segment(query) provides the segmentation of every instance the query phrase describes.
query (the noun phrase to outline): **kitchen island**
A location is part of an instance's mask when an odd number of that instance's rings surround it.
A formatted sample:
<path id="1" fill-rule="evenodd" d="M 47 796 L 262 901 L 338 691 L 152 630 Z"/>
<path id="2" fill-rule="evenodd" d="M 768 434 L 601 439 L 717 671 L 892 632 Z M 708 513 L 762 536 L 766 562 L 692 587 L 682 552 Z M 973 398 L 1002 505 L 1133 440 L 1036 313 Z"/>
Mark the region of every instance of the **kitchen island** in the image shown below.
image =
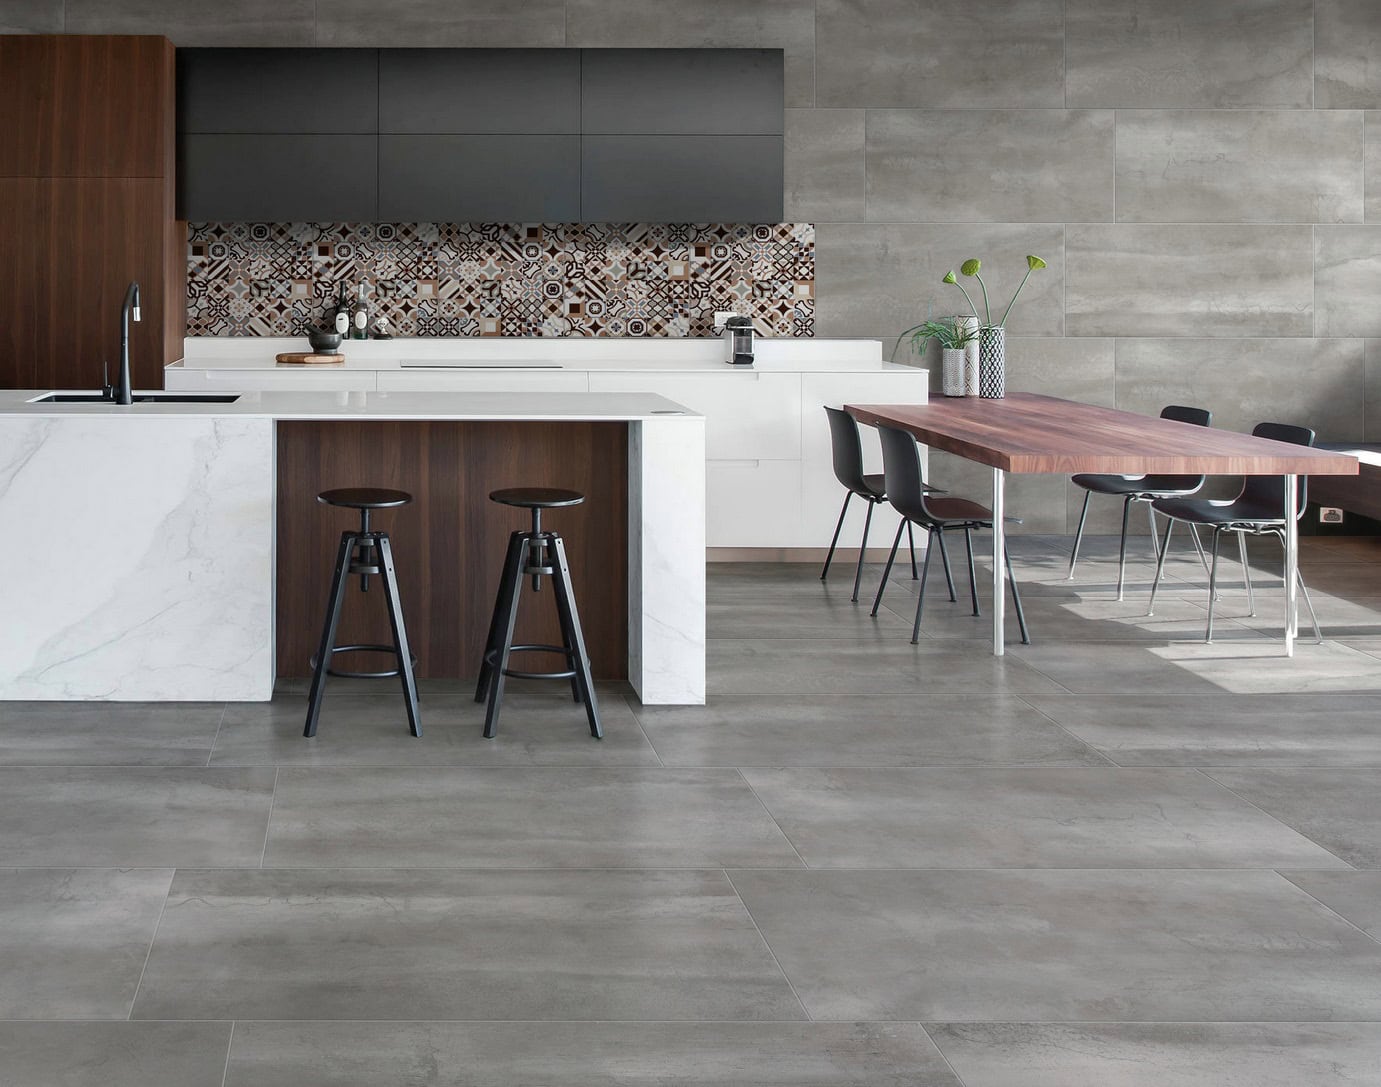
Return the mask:
<path id="1" fill-rule="evenodd" d="M 0 395 L 0 511 L 13 555 L 24 557 L 0 594 L 0 699 L 268 700 L 277 677 L 304 675 L 323 614 L 336 541 L 351 519 L 314 503 L 317 491 L 336 486 L 392 486 L 411 491 L 417 501 L 380 521 L 393 534 L 405 615 L 423 678 L 463 678 L 475 673 L 505 544 L 522 515 L 487 503 L 488 491 L 507 486 L 571 486 L 588 494 L 587 503 L 551 519 L 567 540 L 596 678 L 626 679 L 646 704 L 704 703 L 704 418 L 658 395 L 578 392 L 250 392 L 227 403 L 36 403 L 43 391 L 2 391 Z M 382 598 L 353 593 L 341 640 L 368 641 L 382 619 Z M 534 641 L 543 641 L 552 601 L 529 594 L 523 605 Z"/>

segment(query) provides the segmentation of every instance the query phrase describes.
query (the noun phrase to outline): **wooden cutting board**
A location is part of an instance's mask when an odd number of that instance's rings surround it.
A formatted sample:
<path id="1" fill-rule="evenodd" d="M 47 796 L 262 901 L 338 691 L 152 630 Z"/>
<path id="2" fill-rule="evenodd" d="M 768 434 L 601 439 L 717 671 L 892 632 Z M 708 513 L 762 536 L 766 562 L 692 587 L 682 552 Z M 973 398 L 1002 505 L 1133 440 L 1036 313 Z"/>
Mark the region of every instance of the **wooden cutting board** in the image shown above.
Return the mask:
<path id="1" fill-rule="evenodd" d="M 339 353 L 288 352 L 276 354 L 276 362 L 281 365 L 337 365 L 344 362 L 345 356 Z"/>

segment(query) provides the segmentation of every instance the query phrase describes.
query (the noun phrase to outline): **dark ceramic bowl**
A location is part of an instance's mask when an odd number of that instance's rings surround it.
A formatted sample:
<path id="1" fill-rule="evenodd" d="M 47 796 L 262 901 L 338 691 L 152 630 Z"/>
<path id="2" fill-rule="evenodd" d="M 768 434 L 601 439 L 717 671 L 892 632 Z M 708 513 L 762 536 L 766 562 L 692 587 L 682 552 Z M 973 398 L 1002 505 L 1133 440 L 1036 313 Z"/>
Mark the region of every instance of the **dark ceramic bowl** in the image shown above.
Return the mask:
<path id="1" fill-rule="evenodd" d="M 333 331 L 317 330 L 308 330 L 308 337 L 312 349 L 319 352 L 334 352 L 339 348 L 342 340 L 341 334 Z"/>

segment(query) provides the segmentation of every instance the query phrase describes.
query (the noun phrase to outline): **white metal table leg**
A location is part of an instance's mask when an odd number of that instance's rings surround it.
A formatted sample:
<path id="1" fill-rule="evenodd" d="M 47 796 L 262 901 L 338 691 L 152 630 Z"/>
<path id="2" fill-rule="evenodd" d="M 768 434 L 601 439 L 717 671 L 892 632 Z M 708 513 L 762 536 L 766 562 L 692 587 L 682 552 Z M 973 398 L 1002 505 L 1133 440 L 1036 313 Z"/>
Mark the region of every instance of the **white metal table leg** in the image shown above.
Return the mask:
<path id="1" fill-rule="evenodd" d="M 1297 475 L 1288 475 L 1284 477 L 1285 543 L 1285 632 L 1284 636 L 1286 657 L 1293 656 L 1298 623 L 1298 564 Z"/>
<path id="2" fill-rule="evenodd" d="M 1005 496 L 1005 472 L 994 466 L 992 490 L 993 540 L 993 656 L 1005 655 L 1005 564 L 1003 560 L 1005 552 L 1005 527 L 1004 518 Z"/>

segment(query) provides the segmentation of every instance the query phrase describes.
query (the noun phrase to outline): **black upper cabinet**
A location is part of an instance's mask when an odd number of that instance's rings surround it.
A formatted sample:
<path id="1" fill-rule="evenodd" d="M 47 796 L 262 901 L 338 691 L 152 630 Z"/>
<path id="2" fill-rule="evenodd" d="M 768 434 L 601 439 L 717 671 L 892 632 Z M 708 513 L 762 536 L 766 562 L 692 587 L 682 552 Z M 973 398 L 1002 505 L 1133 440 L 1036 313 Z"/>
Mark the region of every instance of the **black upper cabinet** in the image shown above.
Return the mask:
<path id="1" fill-rule="evenodd" d="M 580 130 L 580 51 L 571 50 L 511 49 L 389 49 L 379 52 L 379 132 L 387 134 L 578 134 Z"/>
<path id="2" fill-rule="evenodd" d="M 194 48 L 178 50 L 178 131 L 190 133 L 342 133 L 371 134 L 378 131 L 379 111 L 378 49 L 243 48 Z"/>
<path id="3" fill-rule="evenodd" d="M 582 131 L 587 134 L 782 135 L 784 128 L 783 51 L 762 49 L 588 49 L 582 51 Z"/>
<path id="4" fill-rule="evenodd" d="M 293 49 L 180 49 L 178 217 L 192 220 L 463 222 L 778 222 L 783 214 L 783 86 L 781 50 Z"/>

